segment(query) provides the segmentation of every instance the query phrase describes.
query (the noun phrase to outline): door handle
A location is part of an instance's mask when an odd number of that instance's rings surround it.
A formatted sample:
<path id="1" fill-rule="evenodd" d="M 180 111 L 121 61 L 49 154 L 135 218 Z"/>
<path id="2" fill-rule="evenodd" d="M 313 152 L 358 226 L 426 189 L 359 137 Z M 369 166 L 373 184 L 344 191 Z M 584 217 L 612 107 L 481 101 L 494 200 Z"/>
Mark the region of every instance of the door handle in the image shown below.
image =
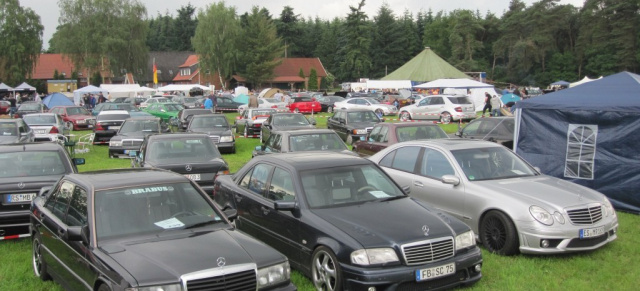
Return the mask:
<path id="1" fill-rule="evenodd" d="M 242 202 L 240 201 L 244 198 L 240 195 L 235 195 L 235 198 L 237 202 Z"/>
<path id="2" fill-rule="evenodd" d="M 264 216 L 265 214 L 265 216 L 269 214 L 270 210 L 270 209 L 264 206 L 261 206 L 261 209 L 263 213 Z"/>
<path id="3" fill-rule="evenodd" d="M 418 181 L 413 181 L 413 185 L 417 187 L 422 187 L 424 186 L 422 182 Z"/>
<path id="4" fill-rule="evenodd" d="M 64 238 L 65 230 L 61 228 L 60 227 L 57 231 L 58 236 L 62 238 L 63 236 Z"/>

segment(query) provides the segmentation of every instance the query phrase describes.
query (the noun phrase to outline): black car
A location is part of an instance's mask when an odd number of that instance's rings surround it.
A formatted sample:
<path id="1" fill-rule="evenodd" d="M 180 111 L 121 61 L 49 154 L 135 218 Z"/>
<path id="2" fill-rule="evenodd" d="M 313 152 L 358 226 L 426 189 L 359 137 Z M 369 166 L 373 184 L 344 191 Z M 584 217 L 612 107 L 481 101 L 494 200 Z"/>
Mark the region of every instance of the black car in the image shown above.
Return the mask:
<path id="1" fill-rule="evenodd" d="M 297 130 L 273 131 L 264 144 L 256 147 L 252 154 L 253 157 L 266 154 L 275 153 L 281 153 L 305 151 L 327 151 L 338 152 L 353 155 L 357 155 L 351 152 L 347 146 L 333 130 L 325 129 L 299 129 Z"/>
<path id="2" fill-rule="evenodd" d="M 35 139 L 35 134 L 33 130 L 26 124 L 22 118 L 15 118 L 13 119 L 0 119 L 0 144 L 22 143 L 29 142 L 33 142 Z"/>
<path id="3" fill-rule="evenodd" d="M 238 108 L 239 106 L 244 104 L 245 103 L 236 102 L 231 98 L 233 98 L 232 94 L 231 96 L 220 96 L 216 97 L 216 112 L 238 112 Z"/>
<path id="4" fill-rule="evenodd" d="M 84 158 L 71 159 L 64 148 L 56 143 L 26 143 L 13 145 L 4 145 L 0 147 L 0 202 L 0 240 L 29 236 L 29 204 L 43 186 L 52 186 L 62 175 L 77 172 L 76 165 L 84 164 Z"/>
<path id="5" fill-rule="evenodd" d="M 201 115 L 195 115 L 192 117 L 186 131 L 196 133 L 203 133 L 207 134 L 221 152 L 230 153 L 235 153 L 236 149 L 235 144 L 235 137 L 232 131 L 232 127 L 228 122 L 225 115 L 221 114 L 205 114 Z"/>
<path id="6" fill-rule="evenodd" d="M 178 120 L 178 129 L 182 131 L 186 130 L 191 118 L 196 115 L 205 114 L 213 114 L 213 111 L 211 109 L 195 108 L 184 108 L 179 111 L 177 116 Z"/>
<path id="7" fill-rule="evenodd" d="M 121 169 L 65 175 L 52 187 L 44 188 L 31 204 L 32 261 L 35 275 L 44 280 L 52 278 L 68 290 L 279 290 L 295 290 L 289 279 L 290 268 L 286 257 L 264 244 L 235 229 L 225 214 L 215 207 L 214 203 L 189 179 L 171 172 L 158 169 Z M 232 217 L 235 213 L 226 211 Z"/>
<path id="8" fill-rule="evenodd" d="M 177 103 L 182 105 L 185 108 L 196 108 L 196 102 L 201 98 L 196 97 L 184 96 L 174 96 L 171 100 L 171 102 Z"/>
<path id="9" fill-rule="evenodd" d="M 492 117 L 488 118 L 479 118 L 472 121 L 467 125 L 465 127 L 458 130 L 455 135 L 462 138 L 487 140 L 501 144 L 510 149 L 513 149 L 513 141 L 515 125 L 515 119 L 512 117 Z"/>
<path id="10" fill-rule="evenodd" d="M 96 118 L 96 123 L 93 129 L 94 137 L 93 144 L 108 144 L 111 138 L 116 135 L 125 120 L 131 117 L 127 111 L 121 110 L 108 110 L 100 112 Z"/>
<path id="11" fill-rule="evenodd" d="M 476 244 L 474 232 L 461 221 L 405 194 L 385 172 L 369 160 L 344 154 L 324 152 L 293 153 L 265 155 L 253 158 L 232 176 L 221 176 L 216 180 L 214 197 L 218 204 L 239 211 L 235 222 L 237 227 L 280 251 L 290 259 L 291 266 L 309 277 L 317 290 L 414 290 L 441 289 L 473 284 L 481 278 L 482 255 Z"/>
<path id="12" fill-rule="evenodd" d="M 327 127 L 334 130 L 347 144 L 353 144 L 353 142 L 359 140 L 372 130 L 373 126 L 382 121 L 374 111 L 366 109 L 346 109 L 336 110 L 333 116 L 328 118 L 327 123 Z"/>
<path id="13" fill-rule="evenodd" d="M 301 113 L 273 113 L 263 122 L 260 131 L 260 142 L 262 143 L 268 139 L 272 131 L 281 130 L 310 129 L 315 128 L 316 121 L 312 118 L 310 120 Z"/>
<path id="14" fill-rule="evenodd" d="M 36 113 L 43 113 L 48 111 L 48 109 L 46 105 L 42 103 L 36 102 L 23 102 L 17 109 L 15 113 L 14 114 L 14 118 L 22 118 L 25 114 Z"/>
<path id="15" fill-rule="evenodd" d="M 145 136 L 157 133 L 165 133 L 170 132 L 169 127 L 157 117 L 133 117 L 125 120 L 117 132 L 115 136 L 111 137 L 109 144 L 109 157 L 114 158 L 118 157 L 123 158 L 131 158 L 129 151 L 138 151 L 143 141 Z"/>
<path id="16" fill-rule="evenodd" d="M 324 96 L 318 97 L 316 101 L 317 101 L 321 104 L 322 112 L 327 112 L 332 113 L 334 110 L 333 104 L 336 102 L 344 101 L 344 98 L 340 96 L 330 95 L 328 96 Z"/>
<path id="17" fill-rule="evenodd" d="M 222 157 L 216 146 L 207 134 L 197 133 L 172 133 L 170 134 L 156 134 L 147 136 L 141 145 L 140 150 L 134 153 L 135 157 L 132 161 L 132 167 L 159 168 L 166 169 L 183 175 L 194 181 L 204 189 L 208 194 L 212 193 L 214 179 L 220 175 L 224 175 L 229 174 L 229 167 L 226 161 Z"/>

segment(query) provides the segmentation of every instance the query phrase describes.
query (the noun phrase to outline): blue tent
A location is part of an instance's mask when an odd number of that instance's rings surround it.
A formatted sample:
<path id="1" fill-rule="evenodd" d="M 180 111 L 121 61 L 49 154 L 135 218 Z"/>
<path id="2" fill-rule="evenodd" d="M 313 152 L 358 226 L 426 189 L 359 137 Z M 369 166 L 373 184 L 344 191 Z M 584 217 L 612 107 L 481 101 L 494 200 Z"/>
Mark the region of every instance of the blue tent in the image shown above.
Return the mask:
<path id="1" fill-rule="evenodd" d="M 640 153 L 637 146 L 640 142 L 640 94 L 640 75 L 627 72 L 622 72 L 578 86 L 525 100 L 516 103 L 516 127 L 514 135 L 514 150 L 533 165 L 539 167 L 543 173 L 570 181 L 596 190 L 608 196 L 616 209 L 640 213 Z"/>
<path id="2" fill-rule="evenodd" d="M 239 94 L 239 95 L 233 98 L 233 101 L 245 104 L 248 104 L 249 98 L 249 96 L 245 94 Z"/>
<path id="3" fill-rule="evenodd" d="M 68 97 L 63 94 L 59 93 L 54 93 L 45 97 L 42 101 L 42 103 L 46 105 L 49 109 L 55 106 L 73 106 L 74 104 Z"/>
<path id="4" fill-rule="evenodd" d="M 521 100 L 521 97 L 511 93 L 509 93 L 501 96 L 500 98 L 503 104 L 506 104 L 510 102 L 514 102 L 515 103 Z"/>

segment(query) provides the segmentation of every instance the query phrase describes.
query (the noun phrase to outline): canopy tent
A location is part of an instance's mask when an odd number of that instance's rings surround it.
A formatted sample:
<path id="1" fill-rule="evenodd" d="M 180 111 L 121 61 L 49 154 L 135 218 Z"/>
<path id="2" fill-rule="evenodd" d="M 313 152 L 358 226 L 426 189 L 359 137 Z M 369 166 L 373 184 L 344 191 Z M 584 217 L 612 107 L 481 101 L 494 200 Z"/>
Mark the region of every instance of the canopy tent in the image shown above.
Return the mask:
<path id="1" fill-rule="evenodd" d="M 139 84 L 101 84 L 100 87 L 101 88 L 108 91 L 112 98 L 123 97 L 134 97 L 139 91 L 141 87 Z"/>
<path id="2" fill-rule="evenodd" d="M 521 97 L 512 93 L 508 93 L 501 96 L 500 99 L 503 104 L 506 104 L 510 102 L 514 102 L 515 103 L 520 101 L 521 99 Z"/>
<path id="3" fill-rule="evenodd" d="M 179 91 L 186 92 L 188 93 L 193 87 L 201 89 L 204 91 L 213 91 L 213 86 L 209 87 L 197 84 L 171 84 L 161 87 L 160 87 L 156 90 L 165 92 L 168 91 Z"/>
<path id="4" fill-rule="evenodd" d="M 248 104 L 249 100 L 249 96 L 247 94 L 241 93 L 242 94 L 238 94 L 235 98 L 234 96 L 233 101 L 245 104 Z"/>
<path id="5" fill-rule="evenodd" d="M 565 87 L 570 85 L 570 83 L 566 81 L 562 80 L 556 82 L 554 82 L 549 85 L 554 86 L 565 86 Z"/>
<path id="6" fill-rule="evenodd" d="M 591 79 L 589 77 L 585 76 L 583 79 L 576 82 L 571 83 L 568 85 L 569 87 L 570 88 L 586 83 L 596 80 L 598 79 Z M 600 79 L 603 77 L 599 77 L 601 78 L 597 78 Z"/>
<path id="7" fill-rule="evenodd" d="M 412 85 L 411 80 L 366 80 L 366 87 L 368 91 L 379 89 L 379 90 L 386 89 L 393 89 L 397 90 L 402 89 L 411 89 Z"/>
<path id="8" fill-rule="evenodd" d="M 396 70 L 384 77 L 380 80 L 409 80 L 419 82 L 426 82 L 446 78 L 470 78 L 469 76 L 454 67 L 440 57 L 427 46 L 423 51 Z"/>
<path id="9" fill-rule="evenodd" d="M 456 79 L 440 79 L 413 86 L 415 88 L 427 89 L 432 88 L 463 88 L 467 89 L 476 88 L 493 88 L 493 85 L 487 84 L 477 81 L 465 78 L 460 78 Z"/>
<path id="10" fill-rule="evenodd" d="M 42 103 L 48 107 L 49 108 L 51 108 L 55 106 L 73 106 L 74 104 L 66 95 L 59 93 L 54 93 L 47 96 L 43 99 L 42 98 Z"/>
<path id="11" fill-rule="evenodd" d="M 13 88 L 3 83 L 0 83 L 0 91 L 13 91 Z"/>
<path id="12" fill-rule="evenodd" d="M 88 86 L 83 87 L 74 91 L 73 94 L 74 103 L 77 105 L 81 105 L 81 98 L 83 94 L 99 93 L 103 93 L 104 95 L 108 94 L 108 91 L 104 89 L 92 85 L 88 85 Z"/>
<path id="13" fill-rule="evenodd" d="M 13 87 L 13 91 L 36 91 L 36 88 L 30 85 L 25 82 L 23 82 L 23 83 L 14 88 Z"/>
<path id="14" fill-rule="evenodd" d="M 627 72 L 623 72 L 578 86 L 521 101 L 516 104 L 516 126 L 514 136 L 514 150 L 534 166 L 538 167 L 546 174 L 568 180 L 596 190 L 606 195 L 617 209 L 640 213 L 640 157 L 636 146 L 640 143 L 640 136 L 635 134 L 640 127 L 640 100 L 637 93 L 640 89 L 640 75 Z"/>
<path id="15" fill-rule="evenodd" d="M 265 88 L 258 94 L 258 98 L 270 98 L 274 96 L 279 90 L 278 88 Z"/>

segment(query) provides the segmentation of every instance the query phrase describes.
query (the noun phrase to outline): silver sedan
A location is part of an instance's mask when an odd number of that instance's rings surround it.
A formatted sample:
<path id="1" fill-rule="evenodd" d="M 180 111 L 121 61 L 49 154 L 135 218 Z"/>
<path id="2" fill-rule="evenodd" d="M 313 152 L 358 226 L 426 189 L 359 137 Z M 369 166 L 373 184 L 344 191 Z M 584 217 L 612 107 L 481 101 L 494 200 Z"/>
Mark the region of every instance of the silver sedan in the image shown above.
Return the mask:
<path id="1" fill-rule="evenodd" d="M 484 141 L 460 140 L 424 140 L 396 144 L 368 158 L 381 166 L 401 187 L 410 191 L 410 195 L 453 215 L 465 222 L 479 235 L 479 239 L 489 251 L 503 255 L 512 255 L 519 252 L 524 253 L 544 254 L 583 251 L 596 249 L 616 239 L 618 224 L 617 216 L 609 200 L 601 193 L 574 183 L 544 175 L 504 146 Z"/>

